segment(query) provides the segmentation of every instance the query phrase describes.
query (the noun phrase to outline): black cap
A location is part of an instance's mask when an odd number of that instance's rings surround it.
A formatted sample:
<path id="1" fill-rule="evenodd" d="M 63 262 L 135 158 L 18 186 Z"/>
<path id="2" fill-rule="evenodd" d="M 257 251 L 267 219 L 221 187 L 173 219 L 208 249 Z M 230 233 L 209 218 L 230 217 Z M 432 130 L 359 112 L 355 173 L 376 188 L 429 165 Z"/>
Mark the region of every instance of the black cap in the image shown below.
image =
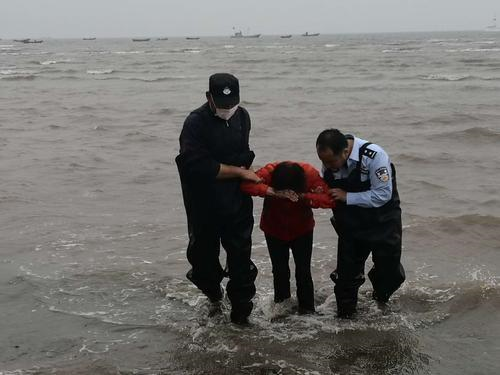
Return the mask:
<path id="1" fill-rule="evenodd" d="M 234 76 L 230 74 L 226 73 L 217 73 L 210 76 L 209 81 L 209 91 L 217 108 L 230 108 L 235 106 L 240 103 L 239 88 L 239 83 L 238 79 Z"/>

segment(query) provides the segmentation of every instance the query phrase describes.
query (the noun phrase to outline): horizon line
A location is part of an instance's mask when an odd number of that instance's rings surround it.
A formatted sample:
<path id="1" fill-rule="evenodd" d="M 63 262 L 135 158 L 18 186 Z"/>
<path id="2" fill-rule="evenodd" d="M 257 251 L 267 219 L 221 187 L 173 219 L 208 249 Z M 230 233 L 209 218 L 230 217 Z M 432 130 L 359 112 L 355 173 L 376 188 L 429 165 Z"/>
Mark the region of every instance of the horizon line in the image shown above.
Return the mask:
<path id="1" fill-rule="evenodd" d="M 114 39 L 152 38 L 187 38 L 191 37 L 202 38 L 224 38 L 239 39 L 230 37 L 235 34 L 215 35 L 203 35 L 199 34 L 179 35 L 168 35 L 164 34 L 147 36 L 146 34 L 144 35 L 112 36 L 85 35 L 79 36 L 39 36 L 36 38 L 59 39 L 81 39 L 85 38 Z M 487 29 L 455 29 L 453 30 L 417 30 L 395 31 L 380 31 L 358 32 L 319 32 L 320 36 L 323 35 L 359 35 L 382 34 L 397 34 L 432 33 L 464 32 L 487 32 Z M 265 34 L 260 32 L 260 38 L 265 37 L 274 37 L 283 35 L 302 36 L 303 33 L 289 34 L 281 33 Z M 26 37 L 10 36 L 0 37 L 0 40 L 26 39 Z"/>

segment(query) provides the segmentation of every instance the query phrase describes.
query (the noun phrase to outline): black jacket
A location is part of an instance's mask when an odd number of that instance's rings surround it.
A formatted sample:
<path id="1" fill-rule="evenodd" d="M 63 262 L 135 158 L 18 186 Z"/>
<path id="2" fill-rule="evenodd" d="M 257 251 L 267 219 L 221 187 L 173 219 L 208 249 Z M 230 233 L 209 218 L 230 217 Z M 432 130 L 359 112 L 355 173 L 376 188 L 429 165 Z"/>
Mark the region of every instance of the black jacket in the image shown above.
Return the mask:
<path id="1" fill-rule="evenodd" d="M 219 171 L 221 163 L 228 165 L 250 167 L 254 158 L 254 153 L 249 148 L 250 117 L 245 109 L 240 107 L 232 117 L 227 121 L 215 116 L 207 102 L 204 105 L 190 113 L 186 119 L 180 137 L 180 151 L 176 159 L 182 186 L 184 201 L 188 215 L 209 215 L 213 213 L 227 214 L 229 215 L 237 212 L 248 197 L 240 191 L 240 179 L 231 179 L 217 180 L 216 177 Z"/>

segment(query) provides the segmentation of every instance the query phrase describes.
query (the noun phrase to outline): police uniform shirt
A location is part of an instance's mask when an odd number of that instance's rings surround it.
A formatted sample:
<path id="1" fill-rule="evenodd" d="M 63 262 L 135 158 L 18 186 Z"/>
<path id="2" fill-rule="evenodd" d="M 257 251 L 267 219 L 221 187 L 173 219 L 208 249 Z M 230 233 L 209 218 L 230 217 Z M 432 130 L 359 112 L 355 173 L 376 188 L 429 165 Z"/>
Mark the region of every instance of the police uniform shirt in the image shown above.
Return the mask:
<path id="1" fill-rule="evenodd" d="M 355 205 L 367 208 L 380 207 L 389 201 L 392 195 L 391 168 L 391 163 L 388 155 L 381 147 L 375 144 L 370 144 L 365 150 L 362 156 L 361 165 L 361 181 L 365 181 L 370 180 L 370 190 L 359 192 L 347 192 L 346 201 L 346 205 Z M 368 141 L 354 137 L 352 150 L 345 165 L 337 171 L 333 173 L 335 179 L 347 178 L 350 173 L 355 169 L 359 158 L 359 148 Z M 327 168 L 323 164 L 322 171 Z"/>

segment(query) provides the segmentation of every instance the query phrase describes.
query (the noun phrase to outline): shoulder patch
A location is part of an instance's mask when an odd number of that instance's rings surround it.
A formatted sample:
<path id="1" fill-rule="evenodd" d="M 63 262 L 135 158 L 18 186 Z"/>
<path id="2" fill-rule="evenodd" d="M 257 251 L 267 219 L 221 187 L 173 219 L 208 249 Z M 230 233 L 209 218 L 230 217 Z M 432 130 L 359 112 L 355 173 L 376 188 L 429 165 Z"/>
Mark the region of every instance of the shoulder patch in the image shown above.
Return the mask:
<path id="1" fill-rule="evenodd" d="M 379 167 L 375 172 L 376 175 L 379 180 L 383 182 L 388 182 L 390 178 L 389 176 L 388 169 L 385 167 Z"/>
<path id="2" fill-rule="evenodd" d="M 368 148 L 365 148 L 363 151 L 363 155 L 368 157 L 372 159 L 374 159 L 374 158 L 377 153 L 377 151 L 372 150 Z"/>

